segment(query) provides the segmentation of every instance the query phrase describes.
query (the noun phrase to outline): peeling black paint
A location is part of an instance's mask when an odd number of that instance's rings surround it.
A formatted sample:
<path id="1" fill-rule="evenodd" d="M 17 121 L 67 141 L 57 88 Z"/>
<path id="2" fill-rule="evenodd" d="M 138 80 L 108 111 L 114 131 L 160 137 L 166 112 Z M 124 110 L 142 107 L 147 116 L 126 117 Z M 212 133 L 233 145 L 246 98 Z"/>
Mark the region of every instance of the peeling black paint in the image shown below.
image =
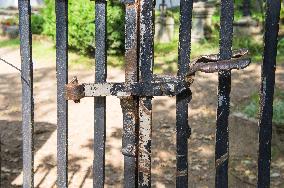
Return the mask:
<path id="1" fill-rule="evenodd" d="M 177 160 L 176 164 L 177 168 L 176 187 L 181 188 L 188 188 L 188 139 L 191 133 L 191 129 L 188 123 L 188 104 L 191 97 L 190 91 L 189 89 L 184 92 L 176 96 L 176 135 L 176 160 Z M 193 0 L 180 0 L 180 17 L 179 40 L 178 65 L 178 76 L 184 78 L 188 75 L 190 61 L 191 43 L 191 38 L 192 16 Z"/>
<path id="2" fill-rule="evenodd" d="M 276 60 L 279 25 L 279 21 L 281 5 L 281 0 L 266 0 L 266 17 L 265 24 L 264 47 L 264 51 L 262 69 L 261 77 L 260 100 L 260 108 L 259 131 L 259 143 L 258 166 L 258 188 L 266 188 L 270 187 L 270 175 L 271 153 L 272 126 L 273 108 L 273 101 L 275 81 Z"/>
<path id="3" fill-rule="evenodd" d="M 231 80 L 231 72 L 227 70 L 225 71 L 223 70 L 219 72 L 218 97 L 218 101 L 216 123 L 216 134 L 215 157 L 215 162 L 217 165 L 218 161 L 222 161 L 216 168 L 215 183 L 215 187 L 225 188 L 228 187 L 228 158 L 225 158 L 225 160 L 220 160 L 223 156 L 228 155 L 229 157 L 229 139 L 228 122 L 228 118 L 230 111 L 230 102 Z M 220 60 L 226 60 L 231 59 L 232 55 L 232 44 L 233 30 L 234 8 L 234 0 L 222 0 L 221 3 L 220 29 Z"/>
<path id="4" fill-rule="evenodd" d="M 106 128 L 106 97 L 95 97 L 94 102 L 94 150 L 93 173 L 93 187 L 102 188 L 104 187 L 105 177 L 105 169 L 104 171 L 105 163 L 105 150 Z M 106 64 L 107 60 L 106 35 L 107 31 L 106 30 L 106 25 L 107 17 L 106 19 L 107 12 L 106 1 L 96 1 L 95 4 L 95 39 L 96 43 L 95 58 L 95 83 L 103 83 L 106 81 L 107 71 Z"/>

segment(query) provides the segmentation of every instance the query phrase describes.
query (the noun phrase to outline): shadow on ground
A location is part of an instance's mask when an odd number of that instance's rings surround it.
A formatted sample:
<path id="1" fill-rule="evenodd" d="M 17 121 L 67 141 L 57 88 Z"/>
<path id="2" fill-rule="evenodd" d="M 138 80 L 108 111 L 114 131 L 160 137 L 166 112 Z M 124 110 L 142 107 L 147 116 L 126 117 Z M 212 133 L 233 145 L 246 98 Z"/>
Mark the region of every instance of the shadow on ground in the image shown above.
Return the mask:
<path id="1" fill-rule="evenodd" d="M 189 175 L 190 187 L 213 187 L 215 176 L 214 152 L 215 144 L 215 114 L 217 99 L 216 95 L 217 79 L 216 74 L 198 74 L 192 88 L 193 96 L 189 110 L 189 123 L 192 128 L 192 132 L 189 142 Z M 0 74 L 0 123 L 2 146 L 2 187 L 9 187 L 11 183 L 21 172 L 22 161 L 21 152 L 21 111 L 20 107 L 21 101 L 20 97 L 21 91 L 20 79 L 18 74 Z M 175 153 L 176 144 L 175 129 L 175 98 L 163 97 L 158 97 L 153 100 L 152 162 L 152 187 L 175 187 L 176 158 Z M 257 123 L 230 115 L 230 154 L 229 187 L 256 187 L 256 164 L 258 144 L 258 128 Z M 46 68 L 35 71 L 35 95 L 37 119 L 42 120 L 35 123 L 35 152 L 42 148 L 56 130 L 56 120 L 56 107 L 55 70 L 51 68 Z M 92 179 L 92 164 L 90 160 L 93 149 L 93 138 L 87 137 L 80 137 L 80 132 L 75 132 L 83 143 L 77 147 L 81 150 L 69 152 L 69 185 L 76 183 L 77 187 L 90 187 Z M 121 129 L 122 125 L 118 125 L 114 130 L 110 130 L 107 124 L 107 132 L 111 133 L 107 136 L 106 157 L 111 160 L 106 162 L 106 186 L 111 187 L 122 187 L 123 177 L 123 160 L 112 152 L 115 149 L 120 150 L 120 146 L 114 148 L 113 144 L 121 140 Z M 259 84 L 259 65 L 238 73 L 234 72 L 232 78 L 232 112 L 254 92 L 258 90 Z M 48 187 L 55 187 L 56 178 L 50 179 L 50 174 L 56 174 L 56 155 L 46 154 L 35 168 L 35 172 L 42 174 L 37 179 L 35 187 L 47 187 L 45 183 L 50 182 Z M 272 160 L 272 174 L 276 175 L 272 179 L 272 187 L 278 187 L 284 184 L 283 176 L 284 172 L 283 152 Z M 49 120 L 51 111 L 53 119 L 50 123 Z M 87 128 L 78 126 L 79 131 Z M 117 107 L 111 106 L 110 112 Z M 117 123 L 115 118 L 111 123 Z M 85 149 L 89 152 L 84 154 Z M 119 106 L 117 110 L 121 110 Z"/>

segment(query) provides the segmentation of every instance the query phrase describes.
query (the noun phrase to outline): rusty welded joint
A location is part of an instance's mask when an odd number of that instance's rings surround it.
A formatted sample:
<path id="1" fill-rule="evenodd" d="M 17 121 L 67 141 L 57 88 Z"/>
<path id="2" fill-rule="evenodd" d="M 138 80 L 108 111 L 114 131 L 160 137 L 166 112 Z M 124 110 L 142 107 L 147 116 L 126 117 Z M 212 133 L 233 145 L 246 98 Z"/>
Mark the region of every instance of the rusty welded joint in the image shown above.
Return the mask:
<path id="1" fill-rule="evenodd" d="M 81 99 L 85 97 L 84 86 L 79 84 L 78 85 L 78 81 L 77 77 L 74 77 L 70 83 L 65 85 L 65 96 L 66 100 L 72 100 L 76 103 L 79 103 Z"/>

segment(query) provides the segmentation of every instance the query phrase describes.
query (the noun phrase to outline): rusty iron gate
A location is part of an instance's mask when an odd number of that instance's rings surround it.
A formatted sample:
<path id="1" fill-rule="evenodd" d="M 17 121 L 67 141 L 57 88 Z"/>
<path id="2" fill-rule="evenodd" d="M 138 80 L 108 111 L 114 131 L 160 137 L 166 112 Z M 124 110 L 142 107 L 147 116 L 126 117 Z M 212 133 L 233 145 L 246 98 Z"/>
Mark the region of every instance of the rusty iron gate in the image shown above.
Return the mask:
<path id="1" fill-rule="evenodd" d="M 188 176 L 188 141 L 191 131 L 188 121 L 188 104 L 191 99 L 190 86 L 196 71 L 209 72 L 218 72 L 219 77 L 216 131 L 216 143 L 215 162 L 216 166 L 215 187 L 221 188 L 228 187 L 228 170 L 229 144 L 228 119 L 230 107 L 231 69 L 242 69 L 249 65 L 251 59 L 247 57 L 248 50 L 243 49 L 232 51 L 234 4 L 233 0 L 221 0 L 220 41 L 220 54 L 206 55 L 195 60 L 190 63 L 191 27 L 193 0 L 180 0 L 180 18 L 178 60 L 178 76 L 153 75 L 153 62 L 154 51 L 153 47 L 154 25 L 154 0 L 123 0 L 126 12 L 125 17 L 125 83 L 106 83 L 107 72 L 107 66 L 106 25 L 107 21 L 105 0 L 95 0 L 95 39 L 96 43 L 95 58 L 95 83 L 79 84 L 76 77 L 68 84 L 68 0 L 55 0 L 56 8 L 56 39 L 57 99 L 57 124 L 58 128 L 57 147 L 57 164 L 58 168 L 57 187 L 62 188 L 68 187 L 68 100 L 79 102 L 82 97 L 94 97 L 94 116 L 95 120 L 94 135 L 93 186 L 99 188 L 104 187 L 105 175 L 106 106 L 106 96 L 116 96 L 120 98 L 123 116 L 122 152 L 124 156 L 124 187 L 130 188 L 135 187 L 151 187 L 151 147 L 152 107 L 151 101 L 154 96 L 176 96 L 176 187 L 188 187 L 190 183 Z M 259 187 L 269 187 L 270 183 L 271 140 L 272 134 L 272 105 L 274 90 L 277 46 L 277 39 L 279 24 L 280 0 L 266 0 L 266 15 L 264 43 L 265 43 L 262 73 L 259 130 L 258 186 Z M 19 0 L 19 12 L 22 70 L 22 79 L 23 157 L 24 188 L 33 187 L 34 163 L 33 135 L 34 117 L 32 46 L 31 21 L 31 9 L 29 0 Z"/>

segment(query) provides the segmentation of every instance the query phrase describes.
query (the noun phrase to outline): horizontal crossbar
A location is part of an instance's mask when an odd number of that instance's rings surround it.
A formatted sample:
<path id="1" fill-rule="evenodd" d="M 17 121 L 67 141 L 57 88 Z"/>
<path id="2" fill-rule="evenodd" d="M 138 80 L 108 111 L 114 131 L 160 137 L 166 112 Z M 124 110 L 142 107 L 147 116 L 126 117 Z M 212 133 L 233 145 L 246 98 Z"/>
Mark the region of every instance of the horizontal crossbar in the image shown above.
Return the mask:
<path id="1" fill-rule="evenodd" d="M 70 83 L 66 85 L 65 91 L 65 96 L 67 100 L 72 100 L 78 103 L 80 99 L 86 97 L 91 97 L 114 96 L 120 97 L 131 96 L 175 96 L 181 93 L 186 91 L 190 92 L 189 88 L 191 81 L 186 82 L 174 77 L 164 77 L 162 78 L 157 78 L 152 82 L 137 82 L 129 84 L 124 82 L 118 83 L 87 83 L 79 84 L 76 78 Z"/>
<path id="2" fill-rule="evenodd" d="M 76 77 L 65 87 L 65 96 L 66 100 L 72 100 L 76 102 L 79 102 L 81 98 L 88 97 L 95 97 L 116 96 L 120 97 L 133 96 L 145 97 L 162 96 L 175 96 L 185 91 L 190 91 L 189 87 L 193 81 L 193 77 L 197 71 L 208 73 L 211 73 L 221 71 L 229 71 L 233 69 L 242 69 L 248 66 L 251 62 L 250 58 L 243 58 L 249 52 L 245 49 L 241 49 L 233 52 L 233 58 L 226 60 L 219 60 L 219 55 L 217 54 L 202 56 L 196 60 L 192 63 L 187 74 L 184 78 L 169 76 L 154 76 L 153 81 L 147 82 L 141 82 L 127 83 L 123 82 L 119 83 L 90 83 L 78 84 L 78 81 Z"/>

